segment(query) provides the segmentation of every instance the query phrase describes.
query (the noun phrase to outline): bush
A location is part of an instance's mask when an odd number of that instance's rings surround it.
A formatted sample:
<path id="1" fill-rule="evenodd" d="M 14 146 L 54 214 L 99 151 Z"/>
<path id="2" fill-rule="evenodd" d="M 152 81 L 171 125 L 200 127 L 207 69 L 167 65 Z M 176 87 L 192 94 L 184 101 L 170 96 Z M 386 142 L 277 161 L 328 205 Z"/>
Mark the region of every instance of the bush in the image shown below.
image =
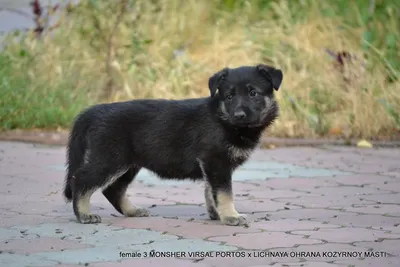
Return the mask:
<path id="1" fill-rule="evenodd" d="M 398 78 L 400 70 L 400 33 L 399 24 L 400 10 L 398 1 L 330 1 L 216 0 L 203 1 L 157 0 L 142 0 L 94 1 L 86 0 L 77 5 L 70 5 L 61 13 L 59 22 L 53 30 L 28 35 L 18 42 L 11 35 L 7 39 L 7 46 L 1 55 L 1 60 L 5 62 L 0 73 L 0 82 L 8 85 L 2 88 L 2 98 L 1 128 L 67 127 L 75 115 L 88 104 L 138 98 L 178 98 L 205 96 L 209 94 L 207 84 L 209 76 L 225 66 L 236 67 L 240 65 L 264 63 L 275 65 L 284 71 L 283 87 L 276 94 L 281 106 L 281 117 L 269 131 L 270 135 L 285 137 L 312 137 L 338 135 L 343 137 L 388 138 L 399 132 L 400 82 Z"/>

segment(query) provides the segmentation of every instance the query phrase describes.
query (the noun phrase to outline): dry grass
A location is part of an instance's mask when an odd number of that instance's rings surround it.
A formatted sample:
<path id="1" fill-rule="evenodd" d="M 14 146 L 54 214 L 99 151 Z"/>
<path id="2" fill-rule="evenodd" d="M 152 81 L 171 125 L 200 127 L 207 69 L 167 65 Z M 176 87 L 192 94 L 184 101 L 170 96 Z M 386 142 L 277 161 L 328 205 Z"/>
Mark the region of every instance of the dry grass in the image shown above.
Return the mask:
<path id="1" fill-rule="evenodd" d="M 117 7 L 109 7 L 96 15 L 100 26 L 94 27 L 93 10 L 87 6 L 72 12 L 61 20 L 61 25 L 56 31 L 40 40 L 26 37 L 22 45 L 28 56 L 13 60 L 13 69 L 25 69 L 31 82 L 25 90 L 38 91 L 44 83 L 50 90 L 69 90 L 74 97 L 85 94 L 85 105 L 103 101 L 116 101 L 134 98 L 182 98 L 208 95 L 208 77 L 225 66 L 234 67 L 249 64 L 267 63 L 280 68 L 284 71 L 284 81 L 277 95 L 281 108 L 281 117 L 267 133 L 274 136 L 305 137 L 325 136 L 334 133 L 342 136 L 372 138 L 379 136 L 392 136 L 400 127 L 395 113 L 390 113 L 378 99 L 383 99 L 395 107 L 395 111 L 399 114 L 400 100 L 400 80 L 389 83 L 388 75 L 400 75 L 394 70 L 388 70 L 386 61 L 379 57 L 379 51 L 374 50 L 370 59 L 366 61 L 360 42 L 365 29 L 358 27 L 337 27 L 344 24 L 341 17 L 325 17 L 319 11 L 320 5 L 314 4 L 302 19 L 297 19 L 287 0 L 280 1 L 262 14 L 249 1 L 241 11 L 224 12 L 216 8 L 218 0 L 202 1 L 190 0 L 186 1 L 170 0 L 154 4 L 150 1 L 137 1 L 133 10 L 123 16 L 115 32 L 109 35 L 115 24 Z M 346 51 L 356 56 L 358 60 L 345 62 L 342 67 L 325 50 Z M 12 56 L 19 55 L 21 46 L 15 44 L 8 47 L 7 53 Z M 100 100 L 104 90 L 112 90 L 111 98 Z M 112 86 L 104 88 L 111 75 Z M 100 40 L 108 40 L 112 36 L 112 46 Z M 70 111 L 71 117 L 81 110 Z M 107 74 L 107 62 L 111 71 Z M 68 120 L 60 126 L 68 126 Z M 110 53 L 107 61 L 108 48 Z"/>

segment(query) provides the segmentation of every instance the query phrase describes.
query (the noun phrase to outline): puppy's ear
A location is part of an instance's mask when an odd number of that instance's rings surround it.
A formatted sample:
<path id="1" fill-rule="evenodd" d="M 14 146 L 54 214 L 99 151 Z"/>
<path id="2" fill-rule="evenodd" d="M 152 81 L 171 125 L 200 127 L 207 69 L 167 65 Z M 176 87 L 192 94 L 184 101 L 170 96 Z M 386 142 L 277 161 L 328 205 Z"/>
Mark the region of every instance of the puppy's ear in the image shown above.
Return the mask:
<path id="1" fill-rule="evenodd" d="M 209 79 L 209 86 L 211 97 L 215 97 L 214 96 L 216 93 L 219 85 L 222 80 L 227 76 L 228 72 L 228 68 L 225 68 L 220 71 L 216 73 L 212 76 Z"/>
<path id="2" fill-rule="evenodd" d="M 266 65 L 260 64 L 256 66 L 256 67 L 259 73 L 262 75 L 271 82 L 275 90 L 278 91 L 283 79 L 283 74 L 281 70 Z"/>

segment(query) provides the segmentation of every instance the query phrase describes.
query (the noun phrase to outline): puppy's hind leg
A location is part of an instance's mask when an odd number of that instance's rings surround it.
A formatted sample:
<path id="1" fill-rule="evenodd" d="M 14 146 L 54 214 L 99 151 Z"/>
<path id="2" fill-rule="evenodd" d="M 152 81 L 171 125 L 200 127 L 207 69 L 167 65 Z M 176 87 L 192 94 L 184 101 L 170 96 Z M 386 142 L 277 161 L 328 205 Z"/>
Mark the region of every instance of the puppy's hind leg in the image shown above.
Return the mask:
<path id="1" fill-rule="evenodd" d="M 74 213 L 76 217 L 80 223 L 86 224 L 101 223 L 101 216 L 91 213 L 90 208 L 90 199 L 93 193 L 98 189 L 115 177 L 115 173 L 119 171 L 111 167 L 110 168 L 111 164 L 101 164 L 87 163 L 79 169 L 72 178 L 71 185 L 73 193 L 73 207 Z"/>
<path id="2" fill-rule="evenodd" d="M 137 174 L 140 170 L 140 167 L 132 167 L 126 172 L 117 178 L 113 183 L 109 185 L 103 190 L 103 194 L 118 212 L 127 217 L 145 217 L 149 216 L 149 212 L 145 209 L 137 206 L 132 205 L 127 196 L 126 191 L 129 185 L 134 179 Z"/>
<path id="3" fill-rule="evenodd" d="M 209 216 L 211 220 L 218 220 L 220 219 L 217 211 L 213 195 L 211 186 L 208 181 L 205 181 L 205 199 L 207 211 Z"/>

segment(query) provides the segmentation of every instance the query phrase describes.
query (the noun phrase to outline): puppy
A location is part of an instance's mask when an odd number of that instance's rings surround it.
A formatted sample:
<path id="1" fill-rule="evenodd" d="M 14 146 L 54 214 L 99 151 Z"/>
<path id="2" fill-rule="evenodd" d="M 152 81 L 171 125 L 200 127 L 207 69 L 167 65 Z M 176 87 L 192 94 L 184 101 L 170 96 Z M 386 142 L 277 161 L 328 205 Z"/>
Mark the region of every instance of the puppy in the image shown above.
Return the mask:
<path id="1" fill-rule="evenodd" d="M 72 201 L 74 214 L 80 223 L 101 223 L 101 217 L 90 212 L 90 198 L 97 189 L 101 189 L 103 194 L 118 212 L 128 217 L 139 217 L 150 216 L 146 209 L 131 204 L 126 195 L 127 188 L 142 168 L 149 170 L 162 179 L 190 179 L 194 181 L 201 180 L 205 182 L 205 202 L 210 219 L 220 220 L 222 224 L 235 226 L 247 224 L 246 217 L 235 210 L 232 189 L 232 173 L 247 160 L 258 144 L 263 131 L 278 117 L 278 105 L 274 97 L 274 90 L 278 90 L 284 77 L 281 70 L 265 65 L 224 68 L 209 78 L 210 97 L 182 100 L 172 100 L 148 99 L 96 105 L 89 108 L 76 117 L 70 134 L 67 149 L 67 172 L 63 194 L 68 202 Z"/>

